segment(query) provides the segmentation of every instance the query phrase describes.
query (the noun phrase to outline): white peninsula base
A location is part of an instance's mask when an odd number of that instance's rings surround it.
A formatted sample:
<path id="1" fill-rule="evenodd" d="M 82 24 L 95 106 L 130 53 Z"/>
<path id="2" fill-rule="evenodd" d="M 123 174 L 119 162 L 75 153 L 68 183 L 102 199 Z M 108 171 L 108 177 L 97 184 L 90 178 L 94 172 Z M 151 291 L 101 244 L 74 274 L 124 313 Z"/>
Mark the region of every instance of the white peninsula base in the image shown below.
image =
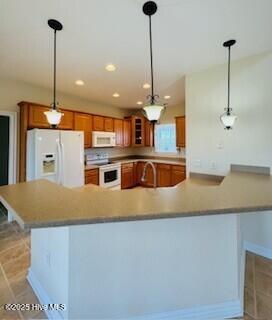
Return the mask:
<path id="1" fill-rule="evenodd" d="M 119 319 L 134 320 L 221 319 L 243 315 L 243 284 L 244 260 L 240 237 L 240 218 L 238 214 L 221 215 L 110 223 L 36 229 L 31 230 L 31 265 L 28 278 L 41 303 L 66 304 L 66 311 L 48 311 L 47 315 L 52 319 Z"/>

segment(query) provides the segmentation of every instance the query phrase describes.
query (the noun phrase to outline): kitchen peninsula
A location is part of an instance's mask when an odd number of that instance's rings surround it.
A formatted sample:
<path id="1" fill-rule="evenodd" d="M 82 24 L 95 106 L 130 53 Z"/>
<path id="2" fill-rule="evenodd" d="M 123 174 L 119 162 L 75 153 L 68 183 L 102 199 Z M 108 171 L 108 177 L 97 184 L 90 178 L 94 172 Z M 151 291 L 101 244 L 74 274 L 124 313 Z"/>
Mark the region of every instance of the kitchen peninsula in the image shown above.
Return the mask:
<path id="1" fill-rule="evenodd" d="M 243 288 L 244 260 L 240 227 L 240 213 L 259 212 L 272 209 L 272 179 L 270 175 L 265 175 L 237 172 L 230 172 L 219 186 L 205 186 L 195 184 L 189 179 L 174 188 L 138 189 L 117 191 L 79 192 L 65 188 L 45 180 L 41 180 L 7 186 L 0 188 L 0 200 L 23 228 L 31 228 L 31 265 L 28 278 L 34 290 L 42 303 L 64 303 L 67 310 L 48 313 L 50 318 L 87 319 L 162 319 L 167 317 L 171 319 L 220 319 L 242 315 L 243 311 Z"/>

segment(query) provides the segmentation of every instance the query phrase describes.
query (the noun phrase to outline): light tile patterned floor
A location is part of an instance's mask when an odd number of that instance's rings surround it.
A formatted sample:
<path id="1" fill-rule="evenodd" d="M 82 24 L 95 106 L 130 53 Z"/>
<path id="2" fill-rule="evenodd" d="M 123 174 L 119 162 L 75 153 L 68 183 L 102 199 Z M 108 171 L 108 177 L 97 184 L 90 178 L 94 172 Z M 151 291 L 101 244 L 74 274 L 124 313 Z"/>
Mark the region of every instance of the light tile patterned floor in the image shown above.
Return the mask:
<path id="1" fill-rule="evenodd" d="M 5 311 L 3 307 L 5 303 L 32 304 L 37 304 L 38 301 L 26 278 L 28 268 L 30 264 L 30 237 L 28 232 L 23 232 L 18 225 L 14 222 L 10 224 L 3 220 L 0 224 L 0 320 L 19 319 L 47 319 L 43 311 Z"/>

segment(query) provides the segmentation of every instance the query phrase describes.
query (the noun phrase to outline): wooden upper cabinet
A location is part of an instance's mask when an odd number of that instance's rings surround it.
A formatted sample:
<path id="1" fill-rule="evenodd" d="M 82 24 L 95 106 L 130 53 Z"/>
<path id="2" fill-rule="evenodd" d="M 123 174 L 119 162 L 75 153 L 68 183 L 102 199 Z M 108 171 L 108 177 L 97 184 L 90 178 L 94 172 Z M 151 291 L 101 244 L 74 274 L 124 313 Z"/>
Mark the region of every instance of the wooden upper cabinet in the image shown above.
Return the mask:
<path id="1" fill-rule="evenodd" d="M 123 123 L 123 143 L 124 147 L 130 147 L 131 145 L 131 120 L 124 120 Z"/>
<path id="2" fill-rule="evenodd" d="M 104 117 L 103 116 L 99 116 L 95 115 L 93 117 L 93 131 L 104 131 L 105 124 L 104 120 Z"/>
<path id="3" fill-rule="evenodd" d="M 186 167 L 182 165 L 172 165 L 171 181 L 171 185 L 174 186 L 186 179 Z"/>
<path id="4" fill-rule="evenodd" d="M 114 127 L 113 118 L 105 117 L 104 120 L 104 130 L 107 132 L 112 132 L 114 131 Z"/>
<path id="5" fill-rule="evenodd" d="M 180 116 L 182 117 L 176 117 L 176 143 L 177 147 L 185 147 L 186 142 L 185 137 L 185 116 Z"/>
<path id="6" fill-rule="evenodd" d="M 121 165 L 121 188 L 124 189 L 130 188 L 135 186 L 136 184 L 134 173 L 134 164 L 133 162 L 131 163 L 126 163 Z"/>
<path id="7" fill-rule="evenodd" d="M 114 131 L 116 134 L 116 146 L 122 147 L 123 145 L 123 120 L 119 119 L 114 119 Z"/>
<path id="8" fill-rule="evenodd" d="M 145 118 L 143 117 L 138 117 L 134 116 L 129 119 L 131 119 L 132 129 L 132 146 L 135 147 L 140 147 L 145 146 Z"/>
<path id="9" fill-rule="evenodd" d="M 169 164 L 158 164 L 157 167 L 157 186 L 160 187 L 167 187 L 171 186 L 171 165 Z"/>
<path id="10" fill-rule="evenodd" d="M 63 113 L 63 115 L 61 119 L 60 123 L 57 128 L 60 129 L 69 130 L 73 130 L 74 128 L 74 113 L 73 111 L 61 110 L 62 109 L 58 110 Z"/>
<path id="11" fill-rule="evenodd" d="M 146 119 L 145 120 L 145 146 L 149 147 L 153 147 L 154 145 L 154 126 L 151 122 Z"/>
<path id="12" fill-rule="evenodd" d="M 75 113 L 74 116 L 74 129 L 78 131 L 84 131 L 84 147 L 86 148 L 90 148 L 92 145 L 92 115 L 83 113 Z"/>
<path id="13" fill-rule="evenodd" d="M 45 111 L 49 111 L 51 109 L 48 107 L 36 105 L 31 105 L 30 103 L 29 107 L 28 120 L 28 127 L 31 128 L 50 128 L 50 126 L 44 113 Z M 73 129 L 74 119 L 74 113 L 71 111 L 64 110 L 60 110 L 63 114 L 61 121 L 57 128 L 60 129 L 64 129 L 71 130 Z"/>
<path id="14" fill-rule="evenodd" d="M 34 105 L 29 105 L 28 114 L 28 127 L 31 128 L 50 128 L 50 126 L 44 113 L 45 112 L 51 110 L 49 109 L 51 108 L 42 106 Z"/>

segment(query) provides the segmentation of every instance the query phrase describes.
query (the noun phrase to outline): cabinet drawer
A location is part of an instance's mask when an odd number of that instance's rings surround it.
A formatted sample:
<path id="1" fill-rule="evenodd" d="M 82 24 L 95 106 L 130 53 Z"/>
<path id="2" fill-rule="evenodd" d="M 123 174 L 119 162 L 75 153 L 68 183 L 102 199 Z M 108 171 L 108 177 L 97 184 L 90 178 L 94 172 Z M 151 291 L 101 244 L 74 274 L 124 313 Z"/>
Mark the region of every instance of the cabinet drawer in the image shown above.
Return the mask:
<path id="1" fill-rule="evenodd" d="M 186 171 L 186 167 L 183 165 L 172 165 L 172 170 L 185 172 Z"/>
<path id="2" fill-rule="evenodd" d="M 122 170 L 127 169 L 132 169 L 134 167 L 134 163 L 132 162 L 130 163 L 126 163 L 122 164 Z"/>
<path id="3" fill-rule="evenodd" d="M 167 170 L 171 170 L 171 165 L 169 164 L 163 164 L 159 163 L 158 165 L 158 169 Z"/>

